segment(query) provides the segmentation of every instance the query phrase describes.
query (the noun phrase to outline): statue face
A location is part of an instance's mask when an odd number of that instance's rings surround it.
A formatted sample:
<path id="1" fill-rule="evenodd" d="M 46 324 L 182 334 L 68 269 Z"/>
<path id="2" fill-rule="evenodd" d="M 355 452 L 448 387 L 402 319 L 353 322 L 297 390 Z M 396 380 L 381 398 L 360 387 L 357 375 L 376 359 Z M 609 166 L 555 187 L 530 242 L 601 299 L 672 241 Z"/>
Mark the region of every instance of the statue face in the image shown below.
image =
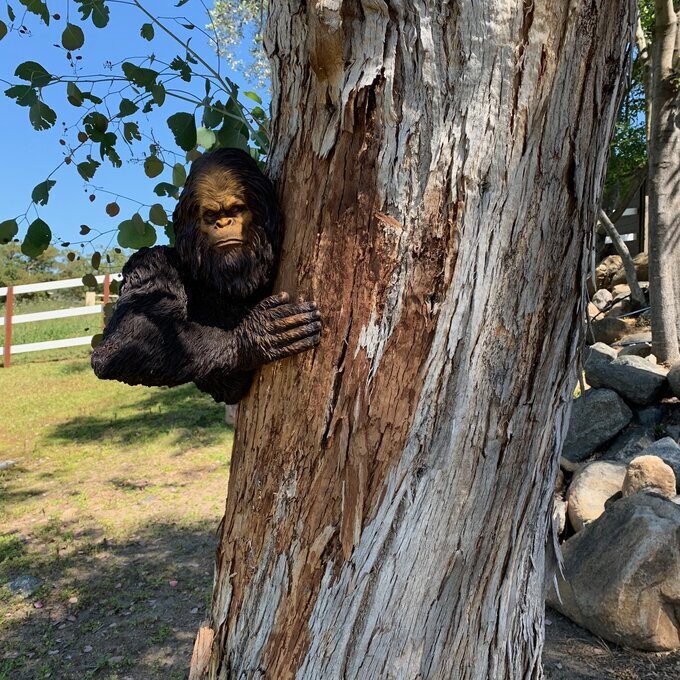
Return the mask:
<path id="1" fill-rule="evenodd" d="M 243 188 L 237 178 L 227 170 L 217 170 L 200 177 L 197 187 L 198 228 L 207 239 L 211 249 L 232 249 L 242 247 L 246 241 L 253 221 L 253 214 L 248 205 Z"/>

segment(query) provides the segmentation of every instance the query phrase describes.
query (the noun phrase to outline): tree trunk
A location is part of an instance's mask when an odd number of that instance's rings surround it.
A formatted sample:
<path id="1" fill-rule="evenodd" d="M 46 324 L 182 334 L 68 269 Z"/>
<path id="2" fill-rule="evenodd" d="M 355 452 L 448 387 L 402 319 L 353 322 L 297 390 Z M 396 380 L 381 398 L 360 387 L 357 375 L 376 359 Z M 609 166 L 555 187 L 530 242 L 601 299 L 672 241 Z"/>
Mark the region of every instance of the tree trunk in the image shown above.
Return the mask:
<path id="1" fill-rule="evenodd" d="M 540 678 L 543 631 L 544 554 L 552 489 L 576 374 L 576 357 L 583 317 L 582 284 L 587 268 L 585 241 L 594 225 L 634 18 L 632 0 L 554 3 L 495 0 L 471 3 L 365 0 L 286 0 L 270 3 L 269 48 L 273 62 L 274 141 L 269 167 L 277 180 L 287 224 L 279 288 L 317 300 L 325 319 L 320 349 L 265 368 L 239 410 L 226 511 L 222 526 L 210 627 L 215 634 L 207 673 L 211 678 L 328 680 Z"/>
<path id="2" fill-rule="evenodd" d="M 672 0 L 655 0 L 655 27 L 652 48 L 652 92 L 649 146 L 649 267 L 653 352 L 660 361 L 669 364 L 680 361 L 680 171 L 678 165 L 680 154 L 680 127 L 677 121 L 680 114 L 680 99 L 678 84 L 680 73 L 680 28 Z"/>
<path id="3" fill-rule="evenodd" d="M 617 253 L 621 258 L 625 270 L 627 283 L 630 288 L 631 300 L 635 309 L 642 309 L 646 304 L 646 300 L 640 287 L 634 263 L 629 251 L 625 243 L 618 232 L 615 226 L 604 211 L 600 208 L 599 215 L 599 220 L 610 238 Z"/>

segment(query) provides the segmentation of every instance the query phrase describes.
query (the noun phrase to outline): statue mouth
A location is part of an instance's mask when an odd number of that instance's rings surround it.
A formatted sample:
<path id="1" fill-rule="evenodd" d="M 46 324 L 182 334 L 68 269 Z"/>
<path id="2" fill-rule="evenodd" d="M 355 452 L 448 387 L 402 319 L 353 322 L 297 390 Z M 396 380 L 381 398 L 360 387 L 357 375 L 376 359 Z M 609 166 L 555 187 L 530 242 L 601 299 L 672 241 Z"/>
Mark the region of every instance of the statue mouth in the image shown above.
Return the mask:
<path id="1" fill-rule="evenodd" d="M 220 248 L 225 247 L 230 247 L 239 246 L 243 244 L 243 240 L 238 238 L 225 238 L 227 239 L 222 239 L 216 242 L 215 245 Z"/>

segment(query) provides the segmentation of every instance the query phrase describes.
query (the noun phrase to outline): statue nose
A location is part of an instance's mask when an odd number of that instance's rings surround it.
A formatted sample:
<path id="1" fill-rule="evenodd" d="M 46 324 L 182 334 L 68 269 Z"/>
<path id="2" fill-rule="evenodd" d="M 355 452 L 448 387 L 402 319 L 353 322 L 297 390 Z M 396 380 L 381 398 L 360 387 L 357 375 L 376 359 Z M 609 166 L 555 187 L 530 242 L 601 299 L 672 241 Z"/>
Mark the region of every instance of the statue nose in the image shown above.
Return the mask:
<path id="1" fill-rule="evenodd" d="M 216 227 L 219 228 L 223 228 L 231 226 L 233 221 L 231 218 L 221 218 L 216 221 Z"/>

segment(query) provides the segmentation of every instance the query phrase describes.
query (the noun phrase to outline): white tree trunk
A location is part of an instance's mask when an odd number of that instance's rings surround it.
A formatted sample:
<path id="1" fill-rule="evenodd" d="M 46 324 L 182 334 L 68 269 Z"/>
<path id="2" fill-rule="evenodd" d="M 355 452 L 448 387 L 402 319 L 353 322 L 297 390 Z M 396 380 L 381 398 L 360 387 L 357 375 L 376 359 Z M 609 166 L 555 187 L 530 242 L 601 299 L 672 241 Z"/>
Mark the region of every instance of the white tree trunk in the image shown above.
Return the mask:
<path id="1" fill-rule="evenodd" d="M 680 90 L 678 86 L 680 75 L 680 27 L 672 0 L 655 0 L 655 28 L 652 46 L 651 107 L 650 137 L 648 143 L 649 167 L 649 252 L 650 298 L 652 309 L 653 352 L 660 361 L 670 364 L 680 361 L 680 128 L 677 121 L 680 116 Z"/>
<path id="2" fill-rule="evenodd" d="M 274 67 L 274 142 L 270 165 L 281 194 L 287 226 L 279 288 L 317 299 L 324 316 L 324 335 L 318 351 L 266 367 L 239 412 L 210 625 L 215 635 L 207 665 L 210 678 L 330 680 L 540 678 L 543 631 L 544 552 L 552 487 L 576 374 L 575 361 L 583 316 L 582 281 L 587 270 L 584 243 L 594 224 L 634 17 L 633 0 L 552 3 L 499 0 L 461 3 L 417 0 L 282 0 L 270 4 L 269 45 Z M 210 630 L 201 645 L 210 647 Z"/>

